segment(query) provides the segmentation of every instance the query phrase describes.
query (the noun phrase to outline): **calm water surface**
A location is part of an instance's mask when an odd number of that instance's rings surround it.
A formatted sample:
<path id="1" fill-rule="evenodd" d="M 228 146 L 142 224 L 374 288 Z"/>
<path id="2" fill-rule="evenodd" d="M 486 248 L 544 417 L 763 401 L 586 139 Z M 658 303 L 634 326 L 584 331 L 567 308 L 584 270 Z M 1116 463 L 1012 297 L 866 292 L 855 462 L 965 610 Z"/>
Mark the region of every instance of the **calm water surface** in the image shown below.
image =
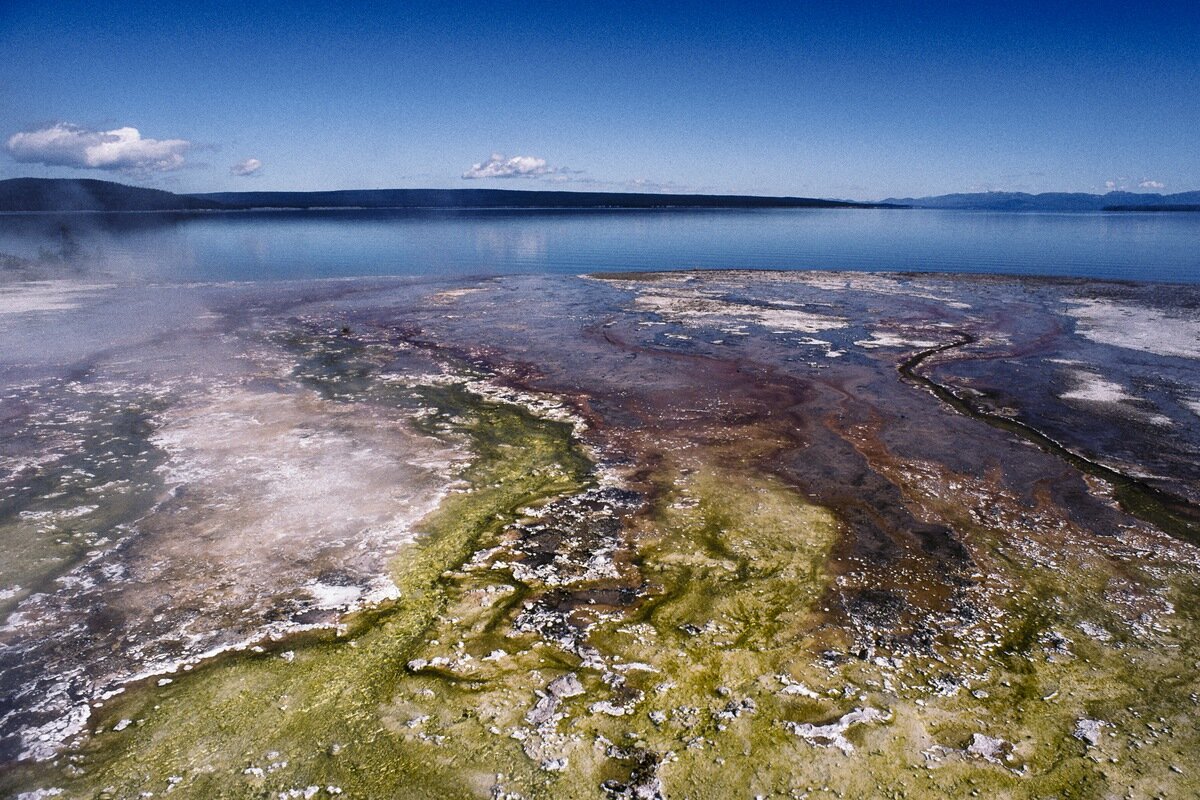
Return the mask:
<path id="1" fill-rule="evenodd" d="M 919 210 L 599 211 L 332 211 L 42 216 L 0 215 L 0 252 L 28 258 L 67 251 L 88 268 L 123 276 L 172 281 L 257 280 L 374 275 L 470 275 L 704 268 L 748 268 L 962 272 L 1090 277 L 1188 283 L 1200 282 L 1200 214 L 1006 213 Z"/>

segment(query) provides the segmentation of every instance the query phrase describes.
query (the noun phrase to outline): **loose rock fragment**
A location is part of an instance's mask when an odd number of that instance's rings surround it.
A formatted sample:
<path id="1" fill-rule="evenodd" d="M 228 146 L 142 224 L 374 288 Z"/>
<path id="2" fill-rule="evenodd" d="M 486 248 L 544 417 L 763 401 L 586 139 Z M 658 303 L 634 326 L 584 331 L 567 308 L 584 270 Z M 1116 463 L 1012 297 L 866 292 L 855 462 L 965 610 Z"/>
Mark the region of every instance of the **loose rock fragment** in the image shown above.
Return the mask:
<path id="1" fill-rule="evenodd" d="M 807 723 L 784 722 L 784 727 L 793 733 L 815 745 L 829 747 L 835 747 L 847 754 L 854 752 L 854 745 L 843 735 L 851 726 L 870 722 L 888 722 L 891 718 L 891 713 L 868 707 L 854 709 L 833 722 L 822 725 Z"/>
<path id="2" fill-rule="evenodd" d="M 1074 737 L 1084 742 L 1090 747 L 1094 747 L 1099 744 L 1102 732 L 1102 728 L 1107 724 L 1103 721 L 1089 718 L 1080 718 L 1076 723 L 1073 733 Z"/>

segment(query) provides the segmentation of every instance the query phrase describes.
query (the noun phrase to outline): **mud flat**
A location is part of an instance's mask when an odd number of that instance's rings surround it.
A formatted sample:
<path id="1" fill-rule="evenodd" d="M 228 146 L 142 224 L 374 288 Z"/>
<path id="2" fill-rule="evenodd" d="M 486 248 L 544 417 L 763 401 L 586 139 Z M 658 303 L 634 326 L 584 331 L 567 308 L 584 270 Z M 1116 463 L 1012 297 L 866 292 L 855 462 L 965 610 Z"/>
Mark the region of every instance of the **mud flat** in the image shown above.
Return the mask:
<path id="1" fill-rule="evenodd" d="M 378 797 L 587 798 L 864 797 L 1183 797 L 1199 793 L 1200 637 L 1200 362 L 1185 334 L 1200 329 L 1198 290 L 1071 281 L 819 273 L 701 272 L 443 281 L 362 280 L 265 285 L 129 286 L 15 285 L 0 321 L 0 542 L 0 791 L 15 797 Z"/>

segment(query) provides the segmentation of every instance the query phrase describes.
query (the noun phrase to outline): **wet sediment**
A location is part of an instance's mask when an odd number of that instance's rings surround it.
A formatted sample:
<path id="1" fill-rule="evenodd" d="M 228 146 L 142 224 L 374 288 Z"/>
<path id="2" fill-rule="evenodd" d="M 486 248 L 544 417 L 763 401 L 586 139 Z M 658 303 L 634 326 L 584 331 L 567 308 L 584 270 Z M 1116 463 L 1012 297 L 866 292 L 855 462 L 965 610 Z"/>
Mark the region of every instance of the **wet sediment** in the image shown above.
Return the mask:
<path id="1" fill-rule="evenodd" d="M 577 279 L 510 279 L 442 288 L 312 291 L 264 317 L 233 302 L 227 335 L 267 343 L 278 360 L 270 386 L 295 385 L 357 419 L 388 419 L 465 453 L 446 495 L 390 564 L 395 597 L 354 614 L 337 613 L 319 636 L 283 639 L 207 661 L 161 685 L 152 678 L 94 706 L 87 730 L 46 761 L 9 766 L 0 786 L 62 790 L 65 796 L 244 796 L 615 797 L 1073 795 L 1191 791 L 1197 689 L 1185 665 L 1195 647 L 1199 563 L 1191 542 L 1123 494 L 1121 484 L 1070 460 L 1074 449 L 1031 448 L 1020 413 L 1038 414 L 1035 395 L 997 426 L 967 384 L 952 388 L 926 375 L 941 354 L 1041 353 L 1070 338 L 1056 305 L 1065 287 L 909 277 L 717 273 Z M 974 309 L 998 296 L 1031 312 L 985 316 Z M 199 494 L 196 502 L 221 525 L 223 511 Z"/>
<path id="2" fill-rule="evenodd" d="M 989 412 L 955 393 L 952 389 L 925 376 L 917 369 L 926 360 L 974 343 L 976 339 L 967 333 L 956 341 L 918 352 L 901 363 L 898 369 L 906 379 L 929 390 L 941 400 L 960 412 L 1021 437 L 1049 453 L 1056 455 L 1081 472 L 1104 481 L 1112 487 L 1114 496 L 1124 511 L 1190 544 L 1200 544 L 1200 508 L 1186 498 L 1175 495 L 1080 455 L 1023 421 Z"/>

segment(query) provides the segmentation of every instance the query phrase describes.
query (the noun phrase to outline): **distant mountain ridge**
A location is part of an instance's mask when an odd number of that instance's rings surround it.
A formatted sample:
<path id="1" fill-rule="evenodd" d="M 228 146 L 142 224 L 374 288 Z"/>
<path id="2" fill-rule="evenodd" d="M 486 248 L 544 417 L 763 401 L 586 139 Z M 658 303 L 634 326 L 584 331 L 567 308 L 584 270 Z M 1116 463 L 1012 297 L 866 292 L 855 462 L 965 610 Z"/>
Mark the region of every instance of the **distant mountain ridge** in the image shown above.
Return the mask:
<path id="1" fill-rule="evenodd" d="M 876 204 L 813 198 L 727 195 L 596 192 L 483 189 L 379 189 L 302 192 L 229 192 L 190 195 L 194 198 L 221 203 L 228 207 L 305 209 L 332 208 L 546 208 L 552 209 L 609 208 L 869 208 L 881 206 Z"/>
<path id="2" fill-rule="evenodd" d="M 18 178 L 0 181 L 0 212 L 45 211 L 75 212 L 82 211 L 110 212 L 115 211 L 146 211 L 214 209 L 224 207 L 217 203 L 161 190 L 130 186 L 113 182 L 88 179 L 55 179 Z"/>
<path id="3" fill-rule="evenodd" d="M 1020 192 L 999 192 L 961 193 L 915 198 L 888 198 L 884 203 L 919 208 L 1014 211 L 1190 210 L 1191 206 L 1200 205 L 1200 190 L 1166 195 L 1155 193 L 1139 193 L 1114 191 L 1105 194 L 1071 193 L 1048 193 L 1032 194 Z"/>
<path id="4" fill-rule="evenodd" d="M 376 209 L 399 208 L 537 208 L 563 209 L 610 208 L 637 209 L 704 208 L 878 208 L 879 204 L 809 198 L 723 195 L 507 190 L 489 189 L 392 189 L 303 192 L 229 192 L 202 194 L 180 194 L 99 180 L 18 178 L 0 181 L 0 212 L 101 212 L 146 211 L 359 208 Z"/>

